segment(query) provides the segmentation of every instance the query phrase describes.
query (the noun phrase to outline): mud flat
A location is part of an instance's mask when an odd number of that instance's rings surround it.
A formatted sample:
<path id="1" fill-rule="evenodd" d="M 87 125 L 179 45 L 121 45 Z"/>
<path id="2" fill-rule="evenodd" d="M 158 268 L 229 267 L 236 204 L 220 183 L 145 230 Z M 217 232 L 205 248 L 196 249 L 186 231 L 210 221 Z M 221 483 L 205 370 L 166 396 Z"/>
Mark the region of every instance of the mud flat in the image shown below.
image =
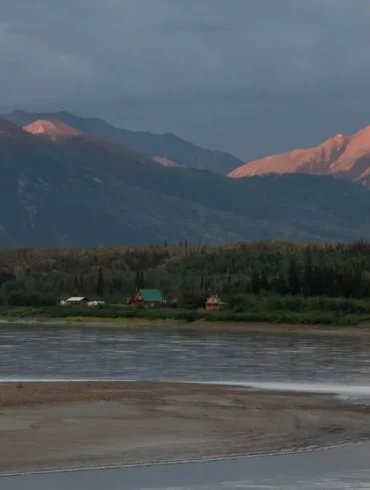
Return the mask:
<path id="1" fill-rule="evenodd" d="M 105 382 L 80 382 L 58 383 L 0 383 L 0 474 L 54 469 L 77 468 L 219 458 L 250 454 L 258 454 L 325 446 L 370 438 L 370 407 L 343 402 L 328 396 L 311 394 L 264 392 L 238 387 L 173 383 Z"/>

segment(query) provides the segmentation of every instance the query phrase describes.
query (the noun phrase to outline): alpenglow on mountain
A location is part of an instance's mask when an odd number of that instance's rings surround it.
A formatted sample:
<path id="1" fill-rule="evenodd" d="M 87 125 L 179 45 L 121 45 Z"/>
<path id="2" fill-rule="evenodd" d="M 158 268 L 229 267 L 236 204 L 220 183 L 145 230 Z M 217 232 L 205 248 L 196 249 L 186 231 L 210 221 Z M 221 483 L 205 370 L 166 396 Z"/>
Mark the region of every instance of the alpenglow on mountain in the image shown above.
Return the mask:
<path id="1" fill-rule="evenodd" d="M 273 155 L 257 160 L 251 161 L 241 166 L 229 173 L 230 177 L 237 178 L 274 173 L 280 174 L 285 173 L 303 173 L 315 175 L 330 175 L 352 181 L 370 187 L 370 125 L 351 136 L 346 136 L 339 134 L 334 137 L 315 147 L 306 149 L 296 149 L 283 154 Z"/>
<path id="2" fill-rule="evenodd" d="M 53 140 L 60 138 L 69 138 L 75 136 L 81 136 L 81 132 L 55 119 L 51 119 L 47 120 L 37 120 L 23 127 L 26 132 L 36 135 L 42 135 L 47 137 Z"/>
<path id="3" fill-rule="evenodd" d="M 225 152 L 205 149 L 186 141 L 171 133 L 159 135 L 148 132 L 127 130 L 114 127 L 102 119 L 79 117 L 67 112 L 47 113 L 32 113 L 19 110 L 3 116 L 8 120 L 22 127 L 39 120 L 58 121 L 67 125 L 87 135 L 107 139 L 132 148 L 151 156 L 164 165 L 171 166 L 182 166 L 208 170 L 225 175 L 237 167 L 243 164 L 241 160 Z"/>

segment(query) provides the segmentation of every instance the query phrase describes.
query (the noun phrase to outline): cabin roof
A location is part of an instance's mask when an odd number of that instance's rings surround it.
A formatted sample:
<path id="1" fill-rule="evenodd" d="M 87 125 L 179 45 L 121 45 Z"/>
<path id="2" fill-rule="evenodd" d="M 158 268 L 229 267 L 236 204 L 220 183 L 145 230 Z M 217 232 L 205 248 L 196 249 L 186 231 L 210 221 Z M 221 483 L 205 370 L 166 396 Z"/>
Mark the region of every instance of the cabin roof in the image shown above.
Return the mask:
<path id="1" fill-rule="evenodd" d="M 219 302 L 220 300 L 220 298 L 216 295 L 212 295 L 206 299 L 208 300 L 206 301 L 211 302 Z"/>
<path id="2" fill-rule="evenodd" d="M 223 305 L 227 304 L 222 301 L 221 300 L 218 295 L 213 295 L 209 297 L 208 297 L 206 302 L 208 303 L 206 304 L 217 304 Z"/>
<path id="3" fill-rule="evenodd" d="M 143 301 L 152 302 L 163 302 L 163 297 L 161 292 L 157 289 L 139 289 L 138 293 L 139 292 L 143 299 Z"/>

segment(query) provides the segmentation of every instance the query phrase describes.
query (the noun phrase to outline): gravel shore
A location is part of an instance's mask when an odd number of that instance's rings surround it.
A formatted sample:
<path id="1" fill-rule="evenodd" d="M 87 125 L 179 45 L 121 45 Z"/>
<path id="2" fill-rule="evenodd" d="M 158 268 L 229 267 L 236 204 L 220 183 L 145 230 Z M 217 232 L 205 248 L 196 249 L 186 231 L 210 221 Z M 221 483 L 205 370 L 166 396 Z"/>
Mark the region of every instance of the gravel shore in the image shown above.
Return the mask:
<path id="1" fill-rule="evenodd" d="M 183 460 L 208 459 L 238 455 L 267 453 L 317 447 L 370 438 L 370 408 L 347 403 L 325 396 L 306 394 L 262 392 L 236 387 L 171 383 L 146 383 L 132 382 L 48 383 L 0 384 L 0 469 L 2 473 L 111 465 L 124 465 Z"/>

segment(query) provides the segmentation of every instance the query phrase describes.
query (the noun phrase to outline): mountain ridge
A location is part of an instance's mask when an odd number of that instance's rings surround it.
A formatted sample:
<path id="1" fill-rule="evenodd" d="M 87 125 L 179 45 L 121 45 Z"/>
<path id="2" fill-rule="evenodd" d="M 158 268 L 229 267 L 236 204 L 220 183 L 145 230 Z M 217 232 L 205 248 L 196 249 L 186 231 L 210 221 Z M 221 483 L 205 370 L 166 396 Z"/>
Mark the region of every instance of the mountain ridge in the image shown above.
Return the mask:
<path id="1" fill-rule="evenodd" d="M 300 174 L 262 176 L 234 179 L 209 171 L 177 166 L 162 166 L 149 156 L 116 143 L 89 135 L 53 138 L 27 132 L 11 122 L 0 119 L 0 203 L 5 210 L 0 217 L 0 247 L 80 247 L 122 244 L 141 245 L 171 243 L 185 240 L 194 244 L 236 242 L 261 239 L 319 241 L 351 241 L 370 238 L 370 192 L 362 186 L 327 176 L 320 177 Z"/>
<path id="2" fill-rule="evenodd" d="M 274 173 L 304 173 L 321 176 L 330 175 L 360 183 L 370 188 L 370 126 L 366 126 L 351 136 L 346 136 L 340 133 L 335 136 L 312 148 L 294 149 L 282 154 L 270 155 L 266 157 L 248 162 L 229 173 L 228 177 L 237 178 Z"/>
<path id="3" fill-rule="evenodd" d="M 40 119 L 55 119 L 74 128 L 82 133 L 114 141 L 142 152 L 154 158 L 166 159 L 182 166 L 213 171 L 225 175 L 243 163 L 243 161 L 226 152 L 203 148 L 181 138 L 172 133 L 156 134 L 143 131 L 132 131 L 115 127 L 102 119 L 94 117 L 90 118 L 77 116 L 65 111 L 46 113 L 17 110 L 2 116 L 22 127 Z"/>

